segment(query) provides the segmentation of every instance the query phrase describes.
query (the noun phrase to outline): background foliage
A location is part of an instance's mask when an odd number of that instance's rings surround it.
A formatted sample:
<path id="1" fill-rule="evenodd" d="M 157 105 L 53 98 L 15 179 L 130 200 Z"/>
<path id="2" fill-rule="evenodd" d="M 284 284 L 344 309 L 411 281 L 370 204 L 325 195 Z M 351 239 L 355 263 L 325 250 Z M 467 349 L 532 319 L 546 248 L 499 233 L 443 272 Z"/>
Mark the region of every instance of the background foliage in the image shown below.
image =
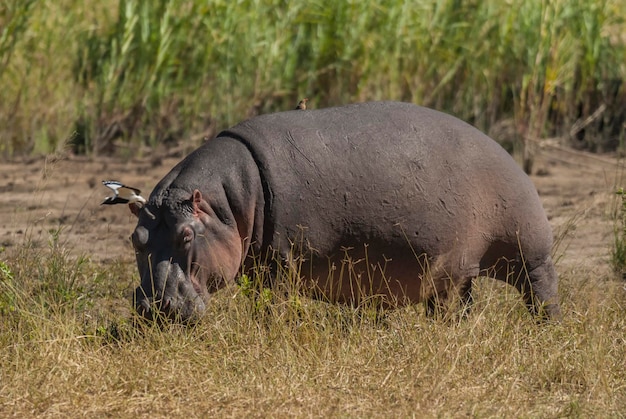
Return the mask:
<path id="1" fill-rule="evenodd" d="M 622 0 L 530 0 L 330 1 L 244 0 L 240 1 L 138 0 L 104 0 L 100 2 L 24 0 L 1 0 L 0 11 L 0 147 L 4 154 L 57 151 L 69 138 L 76 152 L 112 152 L 114 140 L 126 146 L 172 144 L 186 137 L 196 141 L 253 114 L 292 109 L 300 97 L 308 96 L 312 107 L 323 107 L 356 101 L 388 99 L 410 101 L 452 113 L 484 130 L 507 128 L 510 136 L 529 137 L 567 135 L 575 146 L 604 150 L 619 146 L 626 112 L 624 19 L 626 6 Z"/>

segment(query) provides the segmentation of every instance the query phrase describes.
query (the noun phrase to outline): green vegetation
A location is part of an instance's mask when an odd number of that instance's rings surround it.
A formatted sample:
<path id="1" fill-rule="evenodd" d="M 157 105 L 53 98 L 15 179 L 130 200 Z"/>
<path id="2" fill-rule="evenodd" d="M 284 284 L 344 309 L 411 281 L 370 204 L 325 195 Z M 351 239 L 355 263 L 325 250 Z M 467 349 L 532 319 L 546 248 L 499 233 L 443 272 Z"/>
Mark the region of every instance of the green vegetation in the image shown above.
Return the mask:
<path id="1" fill-rule="evenodd" d="M 616 192 L 619 201 L 618 206 L 614 215 L 615 222 L 613 238 L 614 238 L 614 242 L 611 253 L 611 262 L 615 271 L 619 274 L 623 275 L 626 274 L 626 192 L 623 188 L 619 188 Z"/>
<path id="2" fill-rule="evenodd" d="M 561 273 L 561 290 L 566 316 L 561 324 L 537 325 L 529 316 L 516 291 L 494 280 L 477 280 L 473 312 L 463 321 L 436 321 L 427 318 L 419 305 L 389 313 L 382 322 L 369 319 L 358 311 L 275 292 L 272 303 L 251 299 L 250 283 L 220 291 L 211 301 L 204 321 L 189 327 L 135 322 L 127 307 L 137 277 L 120 282 L 119 278 L 134 270 L 130 259 L 124 267 L 99 266 L 85 259 L 77 261 L 70 258 L 53 230 L 48 248 L 36 249 L 26 244 L 4 262 L 0 279 L 0 416 L 49 416 L 217 416 L 319 416 L 379 416 L 409 417 L 418 412 L 423 417 L 455 415 L 509 417 L 618 417 L 626 408 L 626 375 L 622 364 L 626 356 L 624 341 L 626 296 L 618 283 L 579 270 Z"/>
<path id="3" fill-rule="evenodd" d="M 108 0 L 87 3 L 75 0 L 44 1 L 3 0 L 0 12 L 0 150 L 6 155 L 31 151 L 48 152 L 62 148 L 68 139 L 76 151 L 109 152 L 116 137 L 136 150 L 141 143 L 151 146 L 192 137 L 192 142 L 256 113 L 292 109 L 302 95 L 311 98 L 311 107 L 323 107 L 354 101 L 389 99 L 410 101 L 450 112 L 486 130 L 501 121 L 513 120 L 516 134 L 523 138 L 572 134 L 574 144 L 598 150 L 617 147 L 626 110 L 626 52 L 624 26 L 626 6 L 621 0 L 418 1 L 351 1 L 285 2 L 281 0 L 212 1 L 160 0 L 149 2 L 134 0 Z"/>

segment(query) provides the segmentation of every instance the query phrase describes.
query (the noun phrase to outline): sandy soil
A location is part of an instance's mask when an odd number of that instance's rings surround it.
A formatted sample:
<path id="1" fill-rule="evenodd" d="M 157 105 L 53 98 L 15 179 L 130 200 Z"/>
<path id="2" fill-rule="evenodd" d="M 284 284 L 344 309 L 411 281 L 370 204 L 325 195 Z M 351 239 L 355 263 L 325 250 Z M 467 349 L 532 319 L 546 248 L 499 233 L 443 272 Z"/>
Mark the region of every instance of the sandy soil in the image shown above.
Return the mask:
<path id="1" fill-rule="evenodd" d="M 126 205 L 106 206 L 99 205 L 109 192 L 100 180 L 113 179 L 140 188 L 146 198 L 159 180 L 179 161 L 181 157 L 152 157 L 124 161 L 120 159 L 65 156 L 61 158 L 49 157 L 0 163 L 0 244 L 8 253 L 27 240 L 38 246 L 48 246 L 51 230 L 61 229 L 61 243 L 73 253 L 86 255 L 96 262 L 105 263 L 116 260 L 132 263 L 134 256 L 129 240 L 136 221 Z M 614 192 L 616 187 L 624 184 L 623 167 L 616 159 L 606 155 L 598 156 L 551 145 L 547 140 L 536 156 L 534 181 L 546 209 L 559 245 L 555 252 L 558 260 L 557 271 L 578 270 L 604 274 L 610 272 L 609 260 L 610 248 L 613 238 L 613 224 L 610 215 L 617 202 Z"/>

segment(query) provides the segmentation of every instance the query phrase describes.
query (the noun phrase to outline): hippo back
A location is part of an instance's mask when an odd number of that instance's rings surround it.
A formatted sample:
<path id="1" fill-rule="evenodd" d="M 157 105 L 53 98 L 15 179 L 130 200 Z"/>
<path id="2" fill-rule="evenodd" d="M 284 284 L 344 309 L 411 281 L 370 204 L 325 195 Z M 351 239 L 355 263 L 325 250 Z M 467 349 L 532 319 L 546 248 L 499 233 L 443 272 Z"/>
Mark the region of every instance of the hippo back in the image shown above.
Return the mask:
<path id="1" fill-rule="evenodd" d="M 319 110 L 293 111 L 261 116 L 242 122 L 218 136 L 236 138 L 247 146 L 259 166 L 266 190 L 266 204 L 264 244 L 276 247 L 301 235 L 300 229 L 305 227 L 307 243 L 323 255 L 336 250 L 340 247 L 359 243 L 380 242 L 389 248 L 407 248 L 407 239 L 418 253 L 443 254 L 461 237 L 468 235 L 486 235 L 490 240 L 511 239 L 524 228 L 522 219 L 546 219 L 533 185 L 509 155 L 495 142 L 471 126 L 449 115 L 407 103 L 374 102 Z M 527 225 L 528 233 L 544 235 L 545 225 L 536 228 Z M 495 222 L 490 218 L 501 218 Z"/>

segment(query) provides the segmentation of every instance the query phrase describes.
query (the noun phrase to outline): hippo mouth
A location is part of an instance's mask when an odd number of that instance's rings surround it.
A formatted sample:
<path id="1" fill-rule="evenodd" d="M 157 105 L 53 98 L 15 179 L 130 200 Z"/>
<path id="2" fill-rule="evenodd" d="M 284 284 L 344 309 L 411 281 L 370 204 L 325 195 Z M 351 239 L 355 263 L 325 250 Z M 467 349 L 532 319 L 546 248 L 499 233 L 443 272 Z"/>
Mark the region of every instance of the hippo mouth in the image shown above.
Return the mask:
<path id="1" fill-rule="evenodd" d="M 176 321 L 187 322 L 197 318 L 206 310 L 206 305 L 203 299 L 200 284 L 196 281 L 198 269 L 193 269 L 185 274 L 177 263 L 168 263 L 166 269 L 162 269 L 165 262 L 161 262 L 155 271 L 155 275 L 142 280 L 142 285 L 135 289 L 135 306 L 138 313 L 146 319 L 152 320 L 162 316 Z M 158 273 L 165 273 L 161 277 Z"/>
<path id="2" fill-rule="evenodd" d="M 206 304 L 197 292 L 182 291 L 177 297 L 167 297 L 151 299 L 145 296 L 145 293 L 142 287 L 138 287 L 135 291 L 135 304 L 137 312 L 143 317 L 149 320 L 155 320 L 160 316 L 175 321 L 187 322 L 198 319 L 205 310 Z M 181 286 L 182 290 L 187 287 Z"/>

